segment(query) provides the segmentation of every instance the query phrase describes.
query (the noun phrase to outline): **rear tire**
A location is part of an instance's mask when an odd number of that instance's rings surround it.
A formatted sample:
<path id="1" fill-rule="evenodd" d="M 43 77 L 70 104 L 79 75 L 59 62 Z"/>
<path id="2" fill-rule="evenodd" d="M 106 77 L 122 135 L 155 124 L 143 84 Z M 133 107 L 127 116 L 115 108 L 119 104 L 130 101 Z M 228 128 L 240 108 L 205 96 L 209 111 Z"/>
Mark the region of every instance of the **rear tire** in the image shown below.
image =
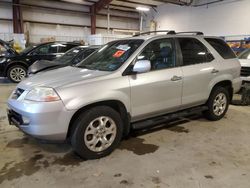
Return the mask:
<path id="1" fill-rule="evenodd" d="M 222 118 L 223 118 L 227 111 L 229 106 L 229 99 L 230 99 L 228 90 L 223 87 L 217 87 L 213 89 L 207 102 L 208 110 L 204 111 L 204 115 L 208 120 L 215 121 L 219 120 Z"/>
<path id="2" fill-rule="evenodd" d="M 8 69 L 7 74 L 8 79 L 13 82 L 15 83 L 19 83 L 23 79 L 25 78 L 27 74 L 27 69 L 23 66 L 19 65 L 16 65 L 12 66 Z"/>
<path id="3" fill-rule="evenodd" d="M 76 152 L 80 156 L 85 159 L 97 159 L 109 155 L 119 144 L 122 138 L 123 126 L 121 118 L 118 112 L 111 108 L 107 106 L 97 106 L 99 107 L 94 107 L 80 114 L 76 120 L 73 124 L 74 129 L 71 135 L 71 143 L 73 148 Z"/>

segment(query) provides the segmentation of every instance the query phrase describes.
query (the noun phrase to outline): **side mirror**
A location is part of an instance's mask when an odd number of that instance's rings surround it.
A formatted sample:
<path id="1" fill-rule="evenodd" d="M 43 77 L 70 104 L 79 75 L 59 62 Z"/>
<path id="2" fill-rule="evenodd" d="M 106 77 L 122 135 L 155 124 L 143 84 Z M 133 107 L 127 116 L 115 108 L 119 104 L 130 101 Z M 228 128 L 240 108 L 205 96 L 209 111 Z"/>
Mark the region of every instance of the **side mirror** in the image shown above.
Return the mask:
<path id="1" fill-rule="evenodd" d="M 143 73 L 147 72 L 151 70 L 151 64 L 149 60 L 140 60 L 136 62 L 133 67 L 133 72 L 138 73 Z"/>

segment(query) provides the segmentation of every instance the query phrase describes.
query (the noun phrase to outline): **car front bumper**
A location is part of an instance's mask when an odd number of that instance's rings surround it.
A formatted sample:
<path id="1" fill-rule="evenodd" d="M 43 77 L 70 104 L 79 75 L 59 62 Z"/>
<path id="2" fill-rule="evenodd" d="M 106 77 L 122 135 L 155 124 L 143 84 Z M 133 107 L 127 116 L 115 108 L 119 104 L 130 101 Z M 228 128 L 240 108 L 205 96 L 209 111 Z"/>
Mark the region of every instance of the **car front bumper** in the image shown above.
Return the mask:
<path id="1" fill-rule="evenodd" d="M 72 117 L 75 111 L 65 109 L 64 105 L 62 101 L 48 102 L 38 102 L 23 100 L 16 100 L 10 98 L 8 101 L 8 118 L 10 123 L 15 125 L 25 133 L 39 139 L 57 141 L 64 141 L 66 138 L 69 124 Z"/>
<path id="2" fill-rule="evenodd" d="M 242 84 L 242 80 L 239 76 L 238 78 L 234 79 L 232 83 L 234 93 L 238 93 L 240 91 Z"/>
<path id="3" fill-rule="evenodd" d="M 241 78 L 244 83 L 247 83 L 245 82 L 250 83 L 250 76 L 242 76 Z"/>

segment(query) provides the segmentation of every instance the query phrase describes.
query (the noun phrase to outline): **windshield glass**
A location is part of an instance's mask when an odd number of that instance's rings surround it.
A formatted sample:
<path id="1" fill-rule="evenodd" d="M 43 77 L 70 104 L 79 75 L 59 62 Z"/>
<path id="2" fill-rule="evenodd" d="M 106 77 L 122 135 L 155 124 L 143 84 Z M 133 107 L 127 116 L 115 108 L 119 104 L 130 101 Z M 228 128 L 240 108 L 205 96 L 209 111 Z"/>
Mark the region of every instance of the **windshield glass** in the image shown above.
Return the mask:
<path id="1" fill-rule="evenodd" d="M 118 69 L 133 53 L 143 42 L 145 40 L 132 39 L 130 40 L 122 40 L 111 42 L 106 45 L 89 57 L 78 64 L 77 67 L 95 70 L 106 71 L 113 71 Z"/>
<path id="2" fill-rule="evenodd" d="M 53 61 L 59 62 L 63 64 L 69 64 L 73 58 L 77 56 L 78 53 L 87 48 L 79 47 L 75 47 L 77 48 L 73 48 L 65 53 L 65 54 L 60 57 L 59 57 Z"/>
<path id="3" fill-rule="evenodd" d="M 244 51 L 239 55 L 239 59 L 250 59 L 250 49 L 248 49 Z"/>
<path id="4" fill-rule="evenodd" d="M 23 54 L 27 53 L 32 49 L 36 47 L 36 45 L 32 45 L 30 46 L 29 46 L 22 51 L 20 52 Z"/>

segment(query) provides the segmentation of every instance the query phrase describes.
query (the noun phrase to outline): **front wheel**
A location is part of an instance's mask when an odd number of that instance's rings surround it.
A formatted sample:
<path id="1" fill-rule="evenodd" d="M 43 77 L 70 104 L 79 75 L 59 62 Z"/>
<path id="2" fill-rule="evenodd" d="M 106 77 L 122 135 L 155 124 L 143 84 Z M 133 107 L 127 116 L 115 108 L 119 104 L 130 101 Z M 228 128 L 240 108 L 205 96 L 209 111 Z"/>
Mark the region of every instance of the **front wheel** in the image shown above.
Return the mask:
<path id="1" fill-rule="evenodd" d="M 109 155 L 118 145 L 122 137 L 122 121 L 120 116 L 118 112 L 111 108 L 106 106 L 98 106 L 100 107 L 95 107 L 84 112 L 78 117 L 73 125 L 74 129 L 71 136 L 71 143 L 73 148 L 82 158 L 89 159 L 95 159 L 103 157 Z"/>
<path id="2" fill-rule="evenodd" d="M 224 117 L 228 109 L 229 103 L 229 95 L 228 90 L 222 87 L 218 87 L 214 89 L 213 90 L 211 93 L 207 103 L 208 109 L 208 110 L 204 112 L 205 117 L 210 120 L 214 121 L 219 120 Z"/>
<path id="3" fill-rule="evenodd" d="M 27 73 L 27 69 L 24 67 L 20 65 L 15 65 L 13 66 L 8 69 L 7 76 L 9 80 L 15 83 L 19 83 L 20 81 L 26 77 Z"/>

